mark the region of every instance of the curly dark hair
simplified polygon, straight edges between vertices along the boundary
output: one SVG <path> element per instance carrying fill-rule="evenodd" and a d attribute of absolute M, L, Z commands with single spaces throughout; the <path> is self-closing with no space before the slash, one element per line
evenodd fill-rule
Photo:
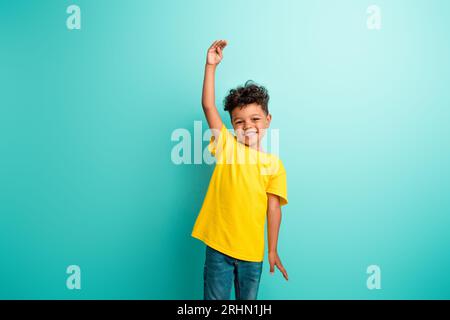
<path fill-rule="evenodd" d="M 249 104 L 255 103 L 261 106 L 266 115 L 269 114 L 268 105 L 269 100 L 269 96 L 268 92 L 266 88 L 257 84 L 251 80 L 247 80 L 244 86 L 239 86 L 235 89 L 231 89 L 227 95 L 224 100 L 224 110 L 229 112 L 231 117 L 232 110 L 238 107 L 243 107 Z"/>

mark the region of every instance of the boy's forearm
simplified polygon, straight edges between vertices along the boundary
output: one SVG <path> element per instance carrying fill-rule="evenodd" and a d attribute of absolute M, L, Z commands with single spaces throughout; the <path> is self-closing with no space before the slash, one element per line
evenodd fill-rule
<path fill-rule="evenodd" d="M 205 70 L 203 87 L 202 98 L 202 105 L 204 109 L 212 108 L 216 108 L 215 103 L 215 75 L 216 65 L 205 64 Z"/>
<path fill-rule="evenodd" d="M 269 209 L 267 217 L 268 221 L 268 249 L 269 253 L 273 252 L 277 252 L 277 246 L 279 230 L 281 222 L 281 208 L 279 207 L 277 208 Z"/>

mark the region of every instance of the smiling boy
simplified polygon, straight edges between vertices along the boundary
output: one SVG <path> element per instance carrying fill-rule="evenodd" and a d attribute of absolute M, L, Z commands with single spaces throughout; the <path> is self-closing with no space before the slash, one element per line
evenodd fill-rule
<path fill-rule="evenodd" d="M 203 110 L 212 133 L 209 149 L 216 159 L 216 165 L 203 204 L 193 228 L 192 236 L 206 243 L 206 254 L 204 268 L 204 300 L 214 299 L 225 300 L 230 299 L 231 289 L 234 281 L 236 300 L 255 300 L 257 296 L 261 276 L 264 253 L 264 230 L 266 217 L 268 224 L 268 255 L 271 274 L 276 266 L 288 281 L 288 275 L 281 262 L 277 249 L 278 235 L 281 219 L 281 206 L 288 204 L 287 195 L 286 172 L 280 159 L 274 155 L 264 152 L 261 141 L 272 119 L 268 109 L 269 96 L 265 88 L 248 81 L 245 85 L 232 89 L 224 100 L 225 110 L 229 112 L 236 136 L 232 135 L 224 125 L 215 104 L 215 71 L 223 56 L 223 50 L 228 43 L 224 40 L 217 40 L 208 48 L 205 70 L 202 99 Z"/>

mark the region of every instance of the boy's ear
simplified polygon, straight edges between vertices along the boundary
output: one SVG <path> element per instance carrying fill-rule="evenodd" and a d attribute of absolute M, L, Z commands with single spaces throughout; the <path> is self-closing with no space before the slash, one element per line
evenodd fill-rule
<path fill-rule="evenodd" d="M 266 117 L 267 125 L 267 129 L 269 127 L 272 119 L 272 115 L 270 114 L 269 113 Z"/>

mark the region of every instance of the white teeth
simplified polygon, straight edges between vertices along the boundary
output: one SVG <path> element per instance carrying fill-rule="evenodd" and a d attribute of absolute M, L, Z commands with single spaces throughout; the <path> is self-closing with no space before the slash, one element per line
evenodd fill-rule
<path fill-rule="evenodd" d="M 245 136 L 247 137 L 251 137 L 257 134 L 257 132 L 253 130 L 245 132 Z"/>

